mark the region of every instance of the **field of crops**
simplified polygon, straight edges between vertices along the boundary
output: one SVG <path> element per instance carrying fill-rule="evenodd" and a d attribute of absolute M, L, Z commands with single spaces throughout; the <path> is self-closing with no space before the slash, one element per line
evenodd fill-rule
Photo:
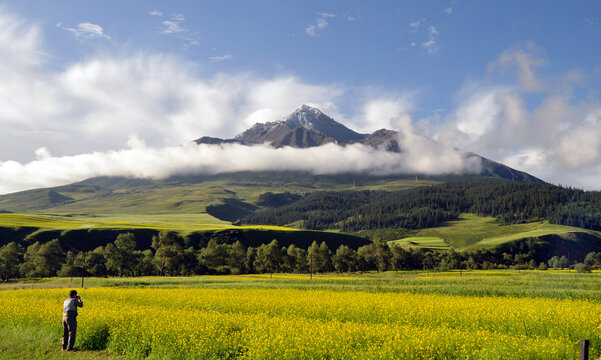
<path fill-rule="evenodd" d="M 133 288 L 120 286 L 159 285 L 162 279 L 152 278 L 124 280 L 119 287 L 96 287 L 79 290 L 86 306 L 80 311 L 77 347 L 84 349 L 106 349 L 110 353 L 156 358 L 238 358 L 261 359 L 273 358 L 294 359 L 303 358 L 460 359 L 574 359 L 578 357 L 580 338 L 590 339 L 594 354 L 598 356 L 601 337 L 601 302 L 583 293 L 577 298 L 448 295 L 436 291 L 437 284 L 449 287 L 456 282 L 460 285 L 472 276 L 471 283 L 481 279 L 483 285 L 507 281 L 516 274 L 501 272 L 497 275 L 483 272 L 460 277 L 449 274 L 434 275 L 410 274 L 416 281 L 433 282 L 434 292 L 421 294 L 404 291 L 385 291 L 364 287 L 371 282 L 386 281 L 379 276 L 372 280 L 361 276 L 320 278 L 312 288 L 293 288 L 308 283 L 302 276 L 277 276 L 272 280 L 266 277 L 213 277 L 166 279 L 163 285 L 171 284 L 170 288 Z M 47 331 L 59 339 L 61 307 L 67 288 L 25 289 L 0 291 L 0 322 L 4 331 L 8 329 Z M 555 273 L 542 276 L 568 287 L 564 282 L 570 276 L 575 286 L 582 281 L 585 288 L 597 288 L 599 274 L 577 275 Z M 540 281 L 540 275 L 531 272 L 522 280 L 515 278 L 522 286 L 530 281 Z M 110 279 L 98 279 L 96 285 L 109 284 Z M 401 275 L 397 282 L 403 284 L 408 277 Z M 260 288 L 260 284 L 273 284 L 274 288 Z M 345 288 L 345 284 L 361 284 L 356 288 Z M 221 288 L 209 288 L 213 283 L 220 283 Z M 179 288 L 196 284 L 199 288 Z M 525 288 L 522 295 L 529 295 Z"/>

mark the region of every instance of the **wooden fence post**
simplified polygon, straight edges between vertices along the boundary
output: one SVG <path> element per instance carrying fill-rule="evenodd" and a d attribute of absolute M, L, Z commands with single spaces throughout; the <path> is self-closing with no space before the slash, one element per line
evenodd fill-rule
<path fill-rule="evenodd" d="M 589 360 L 589 340 L 583 339 L 581 341 L 581 349 L 580 360 Z"/>

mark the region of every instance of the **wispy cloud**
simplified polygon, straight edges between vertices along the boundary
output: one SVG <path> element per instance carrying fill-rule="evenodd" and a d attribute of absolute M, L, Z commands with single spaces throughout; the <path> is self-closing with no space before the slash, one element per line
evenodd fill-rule
<path fill-rule="evenodd" d="M 164 35 L 170 35 L 175 36 L 187 42 L 184 46 L 185 49 L 191 45 L 198 45 L 200 36 L 196 33 L 189 30 L 185 25 L 186 20 L 184 14 L 175 14 L 170 17 L 169 20 L 165 20 L 161 21 L 161 27 L 159 30 L 159 34 Z"/>
<path fill-rule="evenodd" d="M 326 28 L 328 24 L 327 20 L 325 18 L 321 18 L 317 20 L 316 24 L 312 24 L 308 26 L 305 30 L 305 31 L 309 36 L 313 36 L 313 37 L 318 35 L 318 31 L 322 30 Z"/>
<path fill-rule="evenodd" d="M 347 21 L 352 22 L 356 21 L 356 17 L 349 15 L 341 15 L 332 13 L 323 12 L 317 13 L 318 17 L 314 24 L 309 24 L 305 30 L 305 33 L 310 36 L 314 37 L 318 36 L 319 32 L 327 27 L 329 23 L 327 19 L 331 19 L 338 18 L 346 19 Z"/>
<path fill-rule="evenodd" d="M 451 13 L 452 15 L 453 9 L 452 7 L 447 7 L 449 8 L 444 9 L 444 12 L 450 15 Z"/>
<path fill-rule="evenodd" d="M 229 60 L 233 59 L 233 55 L 229 54 L 225 54 L 225 55 L 210 57 L 208 58 L 210 62 L 220 62 L 225 60 Z"/>
<path fill-rule="evenodd" d="M 71 32 L 76 39 L 80 41 L 85 41 L 98 38 L 111 39 L 109 35 L 104 33 L 104 30 L 100 25 L 87 22 L 84 23 L 80 23 L 76 28 L 62 28 L 65 30 Z"/>
<path fill-rule="evenodd" d="M 180 14 L 177 14 L 172 16 L 170 20 L 166 20 L 161 22 L 163 26 L 163 28 L 159 30 L 159 34 L 168 34 L 179 33 L 188 31 L 184 25 L 185 19 L 184 15 Z"/>
<path fill-rule="evenodd" d="M 148 11 L 148 14 L 151 16 L 155 16 L 159 17 L 163 15 L 164 14 L 160 11 L 156 9 L 155 9 Z"/>
<path fill-rule="evenodd" d="M 418 31 L 421 24 L 421 23 L 425 21 L 425 18 L 421 18 L 423 19 L 420 19 L 410 23 L 409 26 L 411 28 L 410 32 L 412 33 L 416 33 Z"/>
<path fill-rule="evenodd" d="M 427 32 L 428 36 L 428 41 L 427 41 L 421 45 L 428 51 L 428 53 L 432 54 L 436 53 L 439 49 L 436 42 L 436 37 L 438 36 L 438 32 L 434 25 L 430 25 L 428 28 Z"/>

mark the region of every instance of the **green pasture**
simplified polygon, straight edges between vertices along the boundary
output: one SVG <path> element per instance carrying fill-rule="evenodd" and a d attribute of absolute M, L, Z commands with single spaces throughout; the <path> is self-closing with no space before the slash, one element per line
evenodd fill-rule
<path fill-rule="evenodd" d="M 232 228 L 241 229 L 286 230 L 295 230 L 284 227 L 260 225 L 252 226 L 234 226 L 229 222 L 223 221 L 205 213 L 199 214 L 189 214 L 141 215 L 126 215 L 68 216 L 41 214 L 11 214 L 0 214 L 0 227 L 10 228 L 19 227 L 26 227 L 42 229 L 57 229 L 61 230 L 82 229 L 143 229 L 184 231 L 228 229 Z"/>
<path fill-rule="evenodd" d="M 402 292 L 416 294 L 438 294 L 472 296 L 538 297 L 562 299 L 586 299 L 601 302 L 601 270 L 590 273 L 578 273 L 573 270 L 548 270 L 544 271 L 534 270 L 475 270 L 383 272 L 314 274 L 311 280 L 309 274 L 272 274 L 220 275 L 210 275 L 183 277 L 128 277 L 84 278 L 84 287 L 125 287 L 174 288 L 188 287 L 193 288 L 282 288 L 307 289 L 327 289 L 343 291 Z M 39 288 L 81 288 L 81 278 L 45 278 L 43 279 L 31 279 L 0 283 L 0 290 Z"/>
<path fill-rule="evenodd" d="M 343 177 L 339 179 L 307 175 L 282 175 L 258 174 L 251 175 L 234 175 L 204 179 L 189 178 L 170 181 L 131 180 L 132 184 L 105 184 L 98 180 L 100 186 L 84 185 L 70 185 L 47 189 L 39 189 L 4 195 L 0 196 L 0 210 L 18 213 L 77 214 L 146 214 L 151 215 L 204 213 L 207 206 L 223 204 L 223 199 L 234 199 L 251 204 L 256 203 L 260 194 L 267 192 L 288 192 L 300 194 L 323 190 L 403 190 L 421 186 L 427 186 L 441 183 L 438 181 L 377 178 L 354 182 Z"/>
<path fill-rule="evenodd" d="M 423 229 L 412 232 L 410 237 L 397 240 L 401 244 L 406 244 L 413 241 L 416 247 L 423 247 L 428 248 L 431 243 L 437 244 L 441 247 L 443 243 L 459 250 L 467 250 L 479 248 L 492 248 L 508 242 L 525 238 L 554 234 L 561 235 L 570 232 L 586 232 L 600 237 L 601 233 L 594 231 L 575 227 L 552 224 L 545 220 L 520 224 L 503 225 L 497 222 L 491 217 L 485 217 L 472 214 L 461 214 L 458 220 L 450 221 L 438 227 Z M 442 242 L 435 241 L 440 238 Z"/>
<path fill-rule="evenodd" d="M 399 240 L 391 241 L 405 248 L 418 248 L 434 250 L 447 250 L 451 247 L 445 242 L 445 240 L 439 237 L 409 237 Z"/>

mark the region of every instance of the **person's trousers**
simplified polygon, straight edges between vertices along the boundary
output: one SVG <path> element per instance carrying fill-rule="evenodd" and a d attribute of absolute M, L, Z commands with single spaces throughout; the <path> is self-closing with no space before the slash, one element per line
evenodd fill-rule
<path fill-rule="evenodd" d="M 77 320 L 75 315 L 63 315 L 63 329 L 62 350 L 72 350 L 75 342 L 77 325 Z"/>

